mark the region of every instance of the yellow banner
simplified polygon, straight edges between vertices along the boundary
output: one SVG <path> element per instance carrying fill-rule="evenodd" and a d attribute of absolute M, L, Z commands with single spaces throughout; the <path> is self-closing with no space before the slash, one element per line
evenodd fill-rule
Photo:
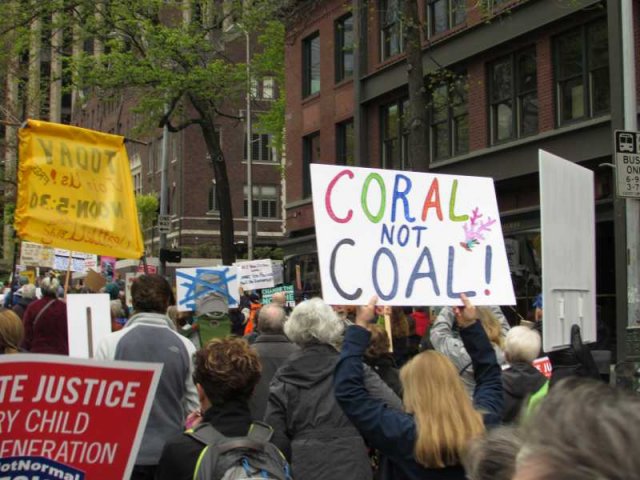
<path fill-rule="evenodd" d="M 29 120 L 26 127 L 19 130 L 18 196 L 15 217 L 15 228 L 21 239 L 70 250 L 122 258 L 141 258 L 143 247 L 134 195 L 129 163 L 123 137 L 65 125 Z"/>

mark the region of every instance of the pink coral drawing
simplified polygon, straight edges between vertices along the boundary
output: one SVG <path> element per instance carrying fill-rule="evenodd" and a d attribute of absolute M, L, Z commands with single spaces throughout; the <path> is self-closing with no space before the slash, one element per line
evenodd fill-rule
<path fill-rule="evenodd" d="M 465 234 L 465 238 L 464 242 L 460 242 L 460 244 L 466 251 L 472 251 L 473 247 L 480 244 L 480 242 L 485 240 L 485 233 L 491 231 L 491 228 L 497 221 L 488 216 L 486 220 L 482 220 L 483 214 L 481 214 L 478 207 L 475 207 L 472 211 L 469 221 L 462 226 Z"/>

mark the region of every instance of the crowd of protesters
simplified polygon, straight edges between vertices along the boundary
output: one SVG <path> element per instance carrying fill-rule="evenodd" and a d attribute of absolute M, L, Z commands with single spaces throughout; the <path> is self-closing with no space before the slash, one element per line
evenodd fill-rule
<path fill-rule="evenodd" d="M 479 307 L 462 294 L 458 307 L 444 307 L 434 316 L 428 308 L 380 307 L 374 297 L 364 306 L 327 305 L 321 298 L 306 299 L 290 309 L 283 294 L 276 294 L 265 306 L 257 293 L 243 293 L 239 306 L 223 312 L 229 320 L 229 336 L 201 342 L 193 316 L 177 312 L 174 293 L 166 278 L 143 274 L 132 283 L 132 308 L 124 301 L 124 284 L 112 281 L 102 290 L 110 296 L 112 331 L 97 347 L 95 359 L 158 362 L 164 366 L 131 479 L 192 479 L 198 469 L 207 468 L 202 461 L 208 439 L 249 438 L 258 425 L 270 433 L 261 440 L 282 454 L 290 479 L 315 480 L 513 479 L 517 480 L 638 478 L 640 458 L 630 452 L 640 439 L 640 399 L 606 385 L 599 377 L 588 347 L 582 343 L 579 329 L 573 329 L 570 348 L 549 354 L 554 372 L 550 379 L 534 366 L 541 355 L 542 302 L 537 298 L 535 322 L 511 327 L 499 307 Z M 26 352 L 68 355 L 67 314 L 60 280 L 48 275 L 35 286 L 23 281 L 6 296 L 0 314 L 0 355 Z"/>

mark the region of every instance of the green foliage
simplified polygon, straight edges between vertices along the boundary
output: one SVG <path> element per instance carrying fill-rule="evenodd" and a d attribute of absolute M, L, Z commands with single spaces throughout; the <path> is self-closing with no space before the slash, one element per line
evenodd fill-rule
<path fill-rule="evenodd" d="M 9 202 L 4 204 L 4 208 L 3 221 L 4 225 L 8 225 L 12 226 L 14 222 L 15 214 L 15 203 L 11 202 Z"/>
<path fill-rule="evenodd" d="M 157 219 L 158 214 L 159 202 L 158 197 L 156 193 L 152 193 L 148 194 L 140 194 L 136 195 L 136 203 L 141 229 L 144 232 L 153 226 Z"/>
<path fill-rule="evenodd" d="M 254 259 L 265 259 L 282 260 L 284 256 L 284 252 L 282 248 L 262 247 L 255 247 L 253 253 Z"/>
<path fill-rule="evenodd" d="M 282 23 L 275 21 L 269 21 L 258 38 L 259 45 L 264 49 L 253 57 L 252 64 L 255 75 L 259 77 L 269 75 L 273 76 L 279 91 L 278 98 L 273 101 L 269 110 L 259 115 L 257 128 L 261 131 L 272 135 L 272 142 L 279 156 L 283 153 L 284 145 L 285 111 L 284 53 L 285 37 L 285 29 Z"/>

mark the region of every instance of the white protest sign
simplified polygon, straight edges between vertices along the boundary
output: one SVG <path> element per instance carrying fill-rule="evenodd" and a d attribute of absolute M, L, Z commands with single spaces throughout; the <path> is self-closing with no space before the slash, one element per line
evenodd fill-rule
<path fill-rule="evenodd" d="M 111 332 L 110 298 L 108 294 L 70 294 L 66 296 L 67 312 L 69 356 L 81 358 L 92 358 L 100 340 Z"/>
<path fill-rule="evenodd" d="M 195 311 L 197 306 L 197 301 L 202 301 L 208 296 L 214 294 L 227 301 L 229 308 L 234 308 L 238 306 L 239 302 L 239 285 L 236 267 L 232 266 L 213 266 L 211 267 L 203 267 L 179 269 L 176 270 L 176 283 L 177 303 L 178 311 Z"/>
<path fill-rule="evenodd" d="M 24 266 L 45 267 L 54 268 L 54 249 L 37 243 L 23 241 L 20 245 L 20 264 Z"/>
<path fill-rule="evenodd" d="M 266 288 L 270 288 L 275 286 L 274 279 L 274 270 L 272 261 L 269 259 L 256 260 L 233 263 L 238 270 L 239 280 L 240 284 L 244 290 L 254 290 Z"/>
<path fill-rule="evenodd" d="M 374 295 L 378 296 L 382 305 L 459 305 L 459 293 L 466 293 L 475 305 L 509 305 L 515 302 L 492 178 L 444 175 L 313 164 L 311 168 L 314 212 L 323 297 L 328 304 L 364 304 Z"/>
<path fill-rule="evenodd" d="M 89 254 L 75 251 L 71 252 L 68 250 L 55 248 L 54 264 L 53 268 L 60 270 L 67 270 L 69 267 L 69 261 L 71 258 L 71 271 L 84 273 L 87 269 L 87 261 L 89 265 L 97 263 L 97 255 Z"/>
<path fill-rule="evenodd" d="M 572 324 L 580 325 L 583 342 L 596 342 L 595 222 L 594 180 L 592 171 L 544 151 L 539 150 L 541 224 L 542 239 L 543 345 L 545 352 L 570 345 L 570 335 Z"/>

